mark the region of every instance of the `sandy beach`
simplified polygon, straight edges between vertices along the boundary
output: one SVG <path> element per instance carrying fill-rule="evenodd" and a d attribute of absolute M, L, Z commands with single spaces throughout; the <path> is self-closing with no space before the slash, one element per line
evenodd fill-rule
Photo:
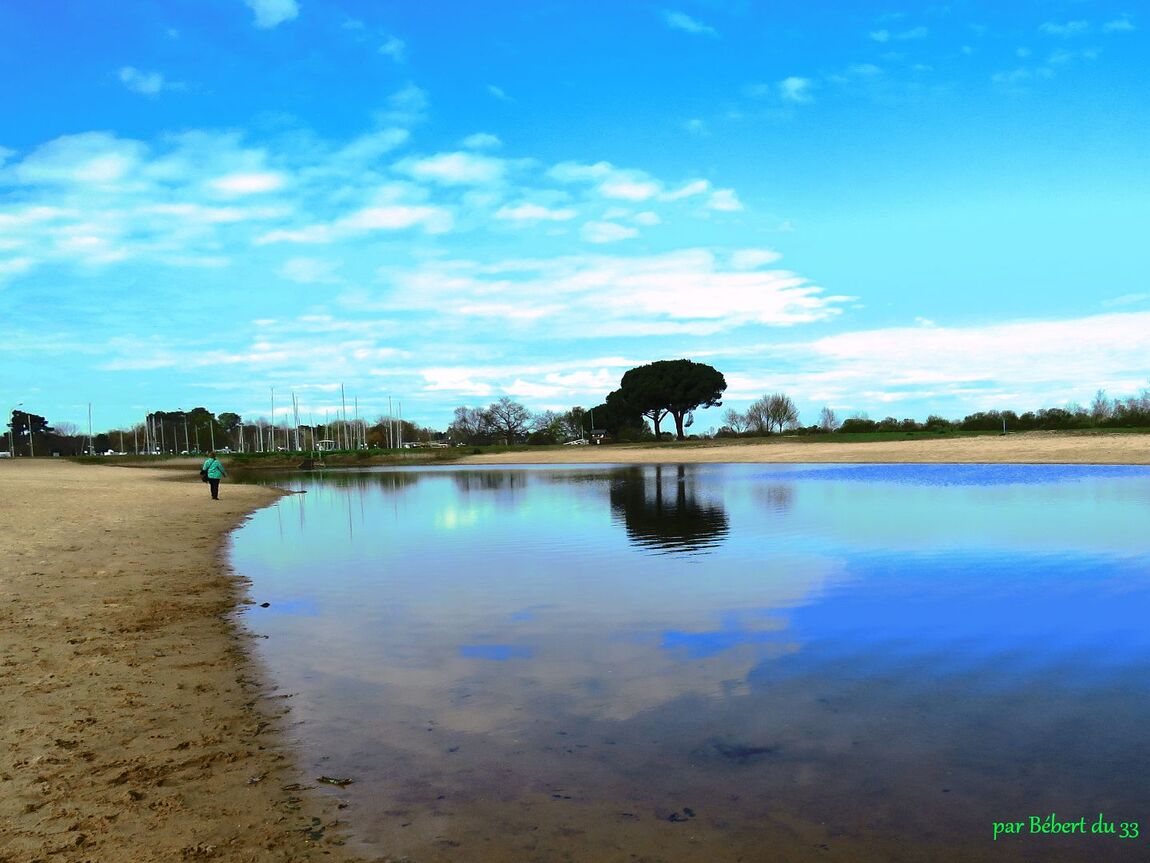
<path fill-rule="evenodd" d="M 1033 432 L 999 436 L 920 438 L 890 441 L 838 443 L 821 438 L 799 439 L 791 438 L 762 441 L 736 440 L 701 441 L 663 447 L 639 445 L 581 446 L 468 456 L 461 463 L 482 464 L 618 463 L 635 464 L 665 462 L 799 463 L 810 462 L 841 463 L 967 463 L 1100 464 L 1150 464 L 1150 436 L 1127 434 L 1087 434 Z"/>
<path fill-rule="evenodd" d="M 335 795 L 316 787 L 316 776 L 302 776 L 281 729 L 290 716 L 290 693 L 275 693 L 252 657 L 242 615 L 259 613 L 259 600 L 226 564 L 226 536 L 252 512 L 275 501 L 279 491 L 224 481 L 219 502 L 212 502 L 189 462 L 180 468 L 85 466 L 55 459 L 0 461 L 0 665 L 0 863 L 207 860 L 230 861 L 350 861 Z M 861 444 L 783 442 L 655 448 L 642 446 L 584 447 L 467 457 L 462 463 L 837 462 L 898 462 L 1150 464 L 1150 435 L 1056 435 L 1039 434 Z"/>
<path fill-rule="evenodd" d="M 300 776 L 277 731 L 287 703 L 264 685 L 261 671 L 250 662 L 236 608 L 250 608 L 241 579 L 229 571 L 222 554 L 226 537 L 248 514 L 278 498 L 273 489 L 224 483 L 219 502 L 211 501 L 192 464 L 182 471 L 81 465 L 55 460 L 0 462 L 0 665 L 0 859 L 3 863 L 213 860 L 224 861 L 344 861 L 352 859 L 339 844 L 335 798 L 309 789 L 316 777 Z"/>

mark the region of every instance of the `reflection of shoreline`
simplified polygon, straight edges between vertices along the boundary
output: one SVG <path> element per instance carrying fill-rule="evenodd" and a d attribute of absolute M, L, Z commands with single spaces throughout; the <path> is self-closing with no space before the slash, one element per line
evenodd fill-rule
<path fill-rule="evenodd" d="M 696 492 L 694 471 L 681 464 L 672 472 L 657 464 L 653 469 L 635 468 L 624 469 L 613 475 L 610 490 L 610 500 L 613 517 L 621 518 L 628 536 L 635 545 L 659 551 L 673 553 L 697 552 L 719 546 L 729 533 L 729 519 L 721 504 L 700 501 Z"/>

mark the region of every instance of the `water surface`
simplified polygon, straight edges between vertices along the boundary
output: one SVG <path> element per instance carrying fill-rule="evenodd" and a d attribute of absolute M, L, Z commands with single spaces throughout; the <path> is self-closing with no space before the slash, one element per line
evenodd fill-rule
<path fill-rule="evenodd" d="M 1030 835 L 992 838 L 992 822 L 1040 816 L 1150 824 L 1150 757 L 1145 746 L 1150 664 L 1150 470 L 1124 467 L 711 465 L 388 469 L 306 476 L 290 483 L 306 491 L 257 514 L 234 538 L 233 561 L 263 603 L 248 616 L 275 679 L 290 693 L 298 736 L 313 773 L 356 780 L 339 792 L 356 835 L 376 851 L 419 861 L 1036 860 L 1145 859 L 1144 839 Z"/>

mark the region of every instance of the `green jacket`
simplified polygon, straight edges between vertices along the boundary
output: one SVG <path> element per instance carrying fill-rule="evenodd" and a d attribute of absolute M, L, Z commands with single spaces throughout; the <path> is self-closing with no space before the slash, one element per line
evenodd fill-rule
<path fill-rule="evenodd" d="M 227 475 L 222 463 L 218 459 L 212 458 L 207 458 L 201 468 L 207 471 L 208 477 L 212 479 L 219 479 Z"/>

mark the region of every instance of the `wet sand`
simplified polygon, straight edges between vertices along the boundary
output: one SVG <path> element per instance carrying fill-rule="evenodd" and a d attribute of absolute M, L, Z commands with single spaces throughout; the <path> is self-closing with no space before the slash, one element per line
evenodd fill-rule
<path fill-rule="evenodd" d="M 242 579 L 228 569 L 224 555 L 227 534 L 250 513 L 278 498 L 275 489 L 223 483 L 220 502 L 212 502 L 189 462 L 174 480 L 175 469 L 90 466 L 53 460 L 0 461 L 0 728 L 0 863 L 204 860 L 231 861 L 358 860 L 343 845 L 336 796 L 298 772 L 296 755 L 284 741 L 291 693 L 275 694 L 250 656 L 248 634 L 235 610 L 258 613 Z M 467 457 L 462 463 L 895 462 L 1150 464 L 1150 435 L 1058 435 L 1034 433 L 1008 436 L 847 444 L 824 442 L 709 443 L 671 447 L 593 446 Z"/>
<path fill-rule="evenodd" d="M 211 860 L 216 861 L 347 861 L 354 858 L 341 847 L 335 797 L 310 789 L 316 777 L 301 777 L 280 732 L 289 702 L 270 690 L 251 661 L 237 607 L 259 612 L 222 556 L 226 537 L 249 513 L 276 500 L 278 491 L 224 482 L 219 502 L 213 502 L 190 464 L 178 473 L 194 481 L 173 480 L 174 470 L 79 465 L 58 460 L 0 462 L 0 723 L 0 863 Z"/>

